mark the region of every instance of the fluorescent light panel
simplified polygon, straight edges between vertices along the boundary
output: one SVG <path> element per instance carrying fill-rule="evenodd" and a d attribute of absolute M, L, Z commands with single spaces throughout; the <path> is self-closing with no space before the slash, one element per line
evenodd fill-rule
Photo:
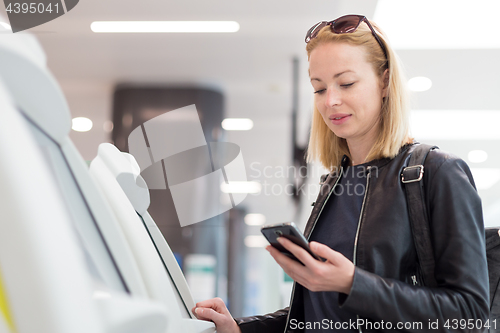
<path fill-rule="evenodd" d="M 408 88 L 412 91 L 417 92 L 421 92 L 429 90 L 432 86 L 432 82 L 429 78 L 425 77 L 412 77 L 408 82 Z"/>
<path fill-rule="evenodd" d="M 244 220 L 247 225 L 254 226 L 264 225 L 266 221 L 266 220 L 265 216 L 262 214 L 255 213 L 245 214 Z"/>
<path fill-rule="evenodd" d="M 427 140 L 431 139 L 438 140 L 500 140 L 500 132 L 497 125 L 500 124 L 500 111 L 492 110 L 413 110 L 411 113 L 411 131 L 413 136 L 418 140 Z"/>
<path fill-rule="evenodd" d="M 232 131 L 241 130 L 239 131 L 245 130 L 249 130 L 253 128 L 253 122 L 251 119 L 247 118 L 227 118 L 222 121 L 221 126 L 226 130 L 234 130 Z"/>
<path fill-rule="evenodd" d="M 496 0 L 425 0 L 413 1 L 391 0 L 379 0 L 374 15 L 374 20 L 387 35 L 392 46 L 397 49 L 500 49 L 500 27 L 494 13 L 500 13 L 500 1 Z"/>
<path fill-rule="evenodd" d="M 96 21 L 91 24 L 91 31 L 98 33 L 228 33 L 237 32 L 240 27 L 238 23 L 234 21 Z"/>
<path fill-rule="evenodd" d="M 259 235 L 248 235 L 250 236 L 246 236 L 244 240 L 244 244 L 248 247 L 264 247 L 268 245 L 269 244 L 265 238 L 263 236 Z"/>
<path fill-rule="evenodd" d="M 94 291 L 92 297 L 95 299 L 107 299 L 112 297 L 110 293 L 105 291 L 103 291 L 97 290 L 99 291 Z"/>
<path fill-rule="evenodd" d="M 468 158 L 469 162 L 474 163 L 481 163 L 486 161 L 488 157 L 488 155 L 486 151 L 480 150 L 473 150 L 468 153 Z"/>
<path fill-rule="evenodd" d="M 72 129 L 75 131 L 81 132 L 85 132 L 90 131 L 91 128 L 92 130 L 93 125 L 92 121 L 88 118 L 84 117 L 77 117 L 72 119 Z"/>
<path fill-rule="evenodd" d="M 261 190 L 261 185 L 259 182 L 251 181 L 234 181 L 232 182 L 226 183 L 222 183 L 220 186 L 221 191 L 224 193 L 259 193 Z"/>

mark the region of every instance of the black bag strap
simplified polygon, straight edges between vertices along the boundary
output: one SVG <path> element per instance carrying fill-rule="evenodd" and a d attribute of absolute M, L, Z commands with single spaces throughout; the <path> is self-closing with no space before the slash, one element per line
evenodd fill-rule
<path fill-rule="evenodd" d="M 423 184 L 424 162 L 429 152 L 433 149 L 439 147 L 423 144 L 418 144 L 411 153 L 411 156 L 407 167 L 404 168 L 401 175 L 401 180 L 405 188 L 410 222 L 415 246 L 424 284 L 429 287 L 437 287 L 437 282 L 434 275 L 435 263 L 432 246 L 430 229 L 427 212 L 425 204 Z"/>

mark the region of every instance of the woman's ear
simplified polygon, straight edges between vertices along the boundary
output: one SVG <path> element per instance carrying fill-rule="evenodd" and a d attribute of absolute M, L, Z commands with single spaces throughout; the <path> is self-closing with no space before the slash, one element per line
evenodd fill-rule
<path fill-rule="evenodd" d="M 388 93 L 389 81 L 389 69 L 386 69 L 382 75 L 383 83 L 382 97 L 384 98 L 387 97 Z"/>

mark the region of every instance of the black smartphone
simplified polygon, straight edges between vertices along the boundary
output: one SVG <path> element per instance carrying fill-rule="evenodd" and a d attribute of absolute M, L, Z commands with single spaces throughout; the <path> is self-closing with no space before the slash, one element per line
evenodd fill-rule
<path fill-rule="evenodd" d="M 312 257 L 318 260 L 322 261 L 318 256 L 314 254 L 310 248 L 307 240 L 293 222 L 287 222 L 283 223 L 265 226 L 261 228 L 261 232 L 271 245 L 290 258 L 300 262 L 297 258 L 280 244 L 277 240 L 278 237 L 282 237 L 286 238 L 290 240 L 294 243 L 306 250 Z"/>

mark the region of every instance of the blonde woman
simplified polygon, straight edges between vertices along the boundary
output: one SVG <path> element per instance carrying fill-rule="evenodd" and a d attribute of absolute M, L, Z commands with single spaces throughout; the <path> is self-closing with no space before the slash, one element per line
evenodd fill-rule
<path fill-rule="evenodd" d="M 430 151 L 424 164 L 423 186 L 429 220 L 432 248 L 435 261 L 435 286 L 424 285 L 415 247 L 422 239 L 412 233 L 404 186 L 401 181 L 401 174 L 417 144 L 409 135 L 408 112 L 404 83 L 397 57 L 379 28 L 361 15 L 347 15 L 332 21 L 317 23 L 307 33 L 306 39 L 310 81 L 314 89 L 315 103 L 308 154 L 309 161 L 317 160 L 332 171 L 325 179 L 304 232 L 312 250 L 326 261 L 317 261 L 300 247 L 281 237 L 279 242 L 297 257 L 304 265 L 287 257 L 271 246 L 266 248 L 276 261 L 295 282 L 289 307 L 268 315 L 233 319 L 222 301 L 218 298 L 201 302 L 192 310 L 199 319 L 212 320 L 216 324 L 218 333 L 233 332 L 405 332 L 438 332 L 457 331 L 482 332 L 488 318 L 488 280 L 481 204 L 469 168 L 463 160 L 437 149 Z M 473 325 L 456 325 L 462 320 Z"/>

